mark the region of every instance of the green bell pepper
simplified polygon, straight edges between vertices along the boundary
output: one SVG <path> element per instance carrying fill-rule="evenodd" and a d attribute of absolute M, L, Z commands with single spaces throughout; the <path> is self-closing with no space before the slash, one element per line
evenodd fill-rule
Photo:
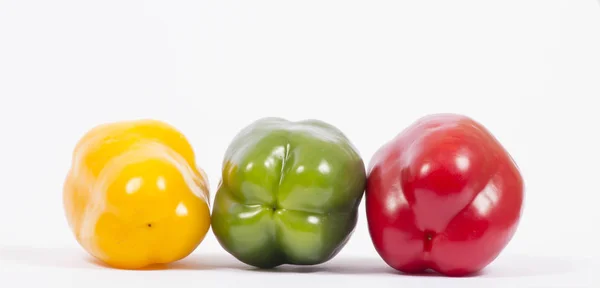
<path fill-rule="evenodd" d="M 215 198 L 212 216 L 212 230 L 221 246 L 241 262 L 260 268 L 272 268 L 283 264 L 306 265 L 321 264 L 333 258 L 348 241 L 356 226 L 358 207 L 362 199 L 366 183 L 365 165 L 357 150 L 342 132 L 330 124 L 317 120 L 307 120 L 294 122 L 279 118 L 263 118 L 252 123 L 237 134 L 225 153 L 221 178 Z"/>

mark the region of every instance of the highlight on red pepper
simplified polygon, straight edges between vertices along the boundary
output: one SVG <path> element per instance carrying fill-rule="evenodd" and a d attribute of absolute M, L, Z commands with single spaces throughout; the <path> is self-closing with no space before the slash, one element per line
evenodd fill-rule
<path fill-rule="evenodd" d="M 515 234 L 523 210 L 524 194 L 524 184 L 521 173 L 512 158 L 499 141 L 481 124 L 467 116 L 454 114 L 435 114 L 421 118 L 384 145 L 375 153 L 368 166 L 368 176 L 365 200 L 369 233 L 377 252 L 388 265 L 404 273 L 419 273 L 429 269 L 448 276 L 465 276 L 480 271 L 496 259 Z"/>

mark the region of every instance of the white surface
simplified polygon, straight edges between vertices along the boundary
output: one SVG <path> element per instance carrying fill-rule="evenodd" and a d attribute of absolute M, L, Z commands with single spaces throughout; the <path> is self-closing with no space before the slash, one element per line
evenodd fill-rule
<path fill-rule="evenodd" d="M 381 259 L 370 256 L 363 257 L 343 255 L 325 264 L 312 267 L 301 267 L 287 266 L 281 267 L 276 271 L 258 270 L 240 263 L 230 256 L 219 253 L 197 253 L 165 269 L 160 267 L 152 270 L 136 271 L 117 270 L 106 268 L 92 260 L 83 253 L 69 249 L 32 249 L 28 247 L 11 247 L 0 251 L 4 271 L 3 282 L 16 280 L 25 287 L 36 287 L 41 283 L 48 285 L 78 287 L 170 287 L 168 285 L 210 287 L 323 287 L 370 287 L 375 284 L 379 287 L 549 287 L 597 287 L 598 280 L 597 271 L 600 263 L 597 259 L 564 257 L 511 255 L 504 255 L 478 275 L 465 278 L 448 278 L 432 274 L 420 275 L 402 275 L 389 268 Z"/>
<path fill-rule="evenodd" d="M 598 276 L 590 273 L 590 263 L 598 264 L 600 237 L 598 233 L 598 179 L 600 156 L 598 97 L 600 93 L 600 5 L 594 0 L 414 1 L 56 1 L 0 0 L 0 172 L 2 183 L 0 207 L 0 286 L 9 287 L 13 280 L 31 286 L 132 286 L 134 279 L 155 288 L 170 283 L 181 285 L 227 284 L 272 287 L 285 283 L 298 287 L 322 283 L 361 287 L 373 283 L 409 287 L 417 285 L 491 287 L 511 283 L 519 287 L 585 287 L 598 282 Z M 115 120 L 150 117 L 168 121 L 182 130 L 194 145 L 200 165 L 207 171 L 214 194 L 224 151 L 237 131 L 258 117 L 279 116 L 291 119 L 318 118 L 338 126 L 351 138 L 367 162 L 379 146 L 422 115 L 438 112 L 464 113 L 480 121 L 496 135 L 519 163 L 527 185 L 526 208 L 519 230 L 500 258 L 482 276 L 465 279 L 388 275 L 369 239 L 363 210 L 354 236 L 332 265 L 333 272 L 293 273 L 240 272 L 210 234 L 189 262 L 199 261 L 209 269 L 130 272 L 102 269 L 88 263 L 69 231 L 62 211 L 61 190 L 73 147 L 82 134 L 96 124 Z"/>

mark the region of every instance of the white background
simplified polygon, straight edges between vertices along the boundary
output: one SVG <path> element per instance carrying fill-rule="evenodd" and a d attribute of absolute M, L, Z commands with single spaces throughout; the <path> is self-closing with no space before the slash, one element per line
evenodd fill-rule
<path fill-rule="evenodd" d="M 447 287 L 516 285 L 522 287 L 586 287 L 598 282 L 600 246 L 598 196 L 600 192 L 600 117 L 598 101 L 600 94 L 600 5 L 595 0 L 315 1 L 65 1 L 0 0 L 0 287 L 13 287 L 11 280 L 26 286 L 131 286 L 135 281 L 161 288 L 168 284 L 212 287 L 233 285 L 271 287 L 283 284 L 296 288 L 314 284 L 356 286 L 389 284 L 398 287 L 428 284 Z M 335 260 L 319 269 L 288 273 L 253 272 L 230 258 L 216 242 L 211 232 L 191 257 L 169 271 L 117 271 L 89 263 L 87 255 L 77 246 L 63 216 L 61 190 L 75 142 L 90 128 L 103 122 L 150 117 L 170 122 L 184 132 L 196 149 L 198 163 L 209 175 L 213 195 L 219 179 L 223 153 L 233 136 L 252 120 L 270 115 L 291 119 L 318 118 L 340 127 L 359 149 L 367 163 L 376 149 L 419 117 L 436 112 L 464 113 L 483 123 L 498 137 L 518 163 L 526 182 L 526 207 L 518 232 L 503 253 L 480 277 L 464 279 L 392 275 L 374 251 L 365 225 L 364 206 L 353 238 Z"/>

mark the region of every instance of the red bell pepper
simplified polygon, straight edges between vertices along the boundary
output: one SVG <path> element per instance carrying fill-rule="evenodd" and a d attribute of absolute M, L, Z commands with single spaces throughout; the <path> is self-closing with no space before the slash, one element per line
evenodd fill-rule
<path fill-rule="evenodd" d="M 379 149 L 374 155 L 369 165 L 366 193 L 366 211 L 370 236 L 378 253 L 388 265 L 405 273 L 416 273 L 432 270 L 448 276 L 463 276 L 477 272 L 491 263 L 507 245 L 515 233 L 522 214 L 524 195 L 524 183 L 517 165 L 496 138 L 478 122 L 466 116 L 453 114 L 437 114 L 421 118 Z"/>

